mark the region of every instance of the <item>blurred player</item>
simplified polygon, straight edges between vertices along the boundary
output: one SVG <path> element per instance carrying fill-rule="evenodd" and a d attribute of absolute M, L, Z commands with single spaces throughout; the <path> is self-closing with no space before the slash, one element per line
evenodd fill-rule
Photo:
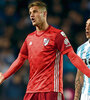
<path fill-rule="evenodd" d="M 80 99 L 81 100 L 90 100 L 90 78 L 89 78 L 85 75 L 79 70 L 77 72 L 75 83 L 75 95 L 74 100 L 79 100 L 80 97 Z M 90 67 L 90 19 L 88 19 L 86 23 L 86 38 L 89 40 L 83 44 L 78 48 L 77 52 L 78 56 L 80 56 L 83 61 L 85 62 L 89 69 Z M 81 95 L 81 99 L 80 96 L 80 94 Z"/>
<path fill-rule="evenodd" d="M 29 81 L 27 87 L 26 93 L 24 97 L 24 100 L 64 100 L 63 95 L 63 55 L 66 54 L 69 58 L 72 63 L 80 70 L 85 74 L 90 77 L 90 71 L 83 61 L 82 61 L 80 57 L 77 56 L 74 52 L 70 43 L 65 34 L 62 30 L 57 29 L 47 24 L 47 13 L 46 4 L 42 2 L 38 1 L 37 1 L 30 4 L 29 5 L 29 10 L 30 18 L 32 22 L 33 26 L 35 26 L 37 30 L 27 36 L 22 46 L 19 54 L 17 58 L 10 67 L 7 72 L 3 74 L 1 72 L 0 77 L 0 83 L 1 83 L 6 79 L 17 71 L 23 64 L 26 59 L 28 59 L 30 64 L 30 74 Z"/>

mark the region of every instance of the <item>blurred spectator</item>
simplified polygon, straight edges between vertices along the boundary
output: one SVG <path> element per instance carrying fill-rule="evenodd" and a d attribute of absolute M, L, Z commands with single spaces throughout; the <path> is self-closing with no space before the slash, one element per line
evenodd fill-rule
<path fill-rule="evenodd" d="M 23 96 L 25 92 L 26 85 L 24 84 L 22 76 L 21 77 L 20 73 L 16 74 L 12 77 L 12 80 L 10 80 L 7 86 L 4 84 L 6 87 L 2 87 L 4 88 L 4 91 L 2 93 L 3 99 L 8 100 L 22 100 L 23 98 Z"/>
<path fill-rule="evenodd" d="M 61 29 L 64 30 L 64 31 L 68 37 L 69 38 L 71 38 L 71 34 L 69 34 L 73 31 L 71 30 L 72 22 L 70 18 L 66 18 L 62 20 L 64 21 L 63 22 L 61 26 Z"/>
<path fill-rule="evenodd" d="M 75 41 L 78 45 L 79 46 L 85 42 L 86 40 L 85 36 L 86 38 L 85 33 L 86 32 L 82 31 L 78 33 L 77 34 L 75 38 L 76 41 Z"/>
<path fill-rule="evenodd" d="M 9 25 L 5 27 L 4 31 L 3 36 L 10 40 L 11 40 L 11 39 L 14 34 L 14 30 L 15 32 L 14 26 L 10 25 Z"/>
<path fill-rule="evenodd" d="M 7 49 L 8 48 L 9 49 L 11 44 L 9 39 L 6 37 L 0 37 L 0 48 L 3 49 L 3 48 Z"/>
<path fill-rule="evenodd" d="M 49 15 L 48 18 L 48 23 L 53 26 L 59 28 L 60 26 L 61 20 L 59 16 L 55 15 Z"/>
<path fill-rule="evenodd" d="M 17 8 L 16 4 L 11 2 L 10 2 L 6 4 L 4 8 L 4 14 L 3 14 L 5 21 L 7 25 L 10 24 L 11 24 L 15 25 L 16 23 L 19 19 L 19 17 L 16 10 Z"/>
<path fill-rule="evenodd" d="M 73 72 L 67 72 L 69 73 L 65 74 L 63 81 L 64 79 L 64 94 L 65 100 L 73 100 L 74 98 L 74 87 L 75 75 L 74 76 Z"/>

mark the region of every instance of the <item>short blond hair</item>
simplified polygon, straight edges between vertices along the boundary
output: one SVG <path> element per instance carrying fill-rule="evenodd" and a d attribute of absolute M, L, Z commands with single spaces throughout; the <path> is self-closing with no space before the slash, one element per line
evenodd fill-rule
<path fill-rule="evenodd" d="M 33 2 L 28 5 L 28 9 L 29 9 L 34 6 L 37 6 L 42 9 L 47 11 L 47 6 L 44 2 L 40 1 L 35 1 Z"/>

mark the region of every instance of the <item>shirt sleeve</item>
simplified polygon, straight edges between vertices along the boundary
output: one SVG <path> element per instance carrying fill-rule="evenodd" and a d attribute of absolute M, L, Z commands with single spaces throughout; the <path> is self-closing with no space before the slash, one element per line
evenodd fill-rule
<path fill-rule="evenodd" d="M 28 57 L 28 52 L 26 40 L 25 40 L 20 50 L 20 53 L 19 53 L 22 57 L 27 59 Z"/>
<path fill-rule="evenodd" d="M 57 32 L 56 40 L 55 38 L 56 47 L 61 53 L 65 54 L 71 50 L 72 49 L 73 49 L 67 37 L 63 31 L 62 31 L 58 33 Z"/>
<path fill-rule="evenodd" d="M 80 57 L 77 55 L 76 54 L 72 49 L 71 51 L 67 53 L 67 55 L 73 65 L 79 69 L 82 73 L 86 75 L 90 78 L 90 70 Z"/>
<path fill-rule="evenodd" d="M 26 40 L 25 40 L 20 50 L 20 52 L 16 60 L 12 63 L 10 67 L 3 75 L 5 79 L 6 79 L 13 74 L 20 68 L 21 68 L 21 66 L 25 63 L 23 62 L 27 59 L 28 55 L 27 45 Z"/>
<path fill-rule="evenodd" d="M 26 59 L 20 55 L 18 55 L 17 59 L 13 62 L 9 68 L 3 75 L 6 80 L 8 77 L 9 77 L 21 68 L 21 67 L 24 63 L 24 62 Z"/>

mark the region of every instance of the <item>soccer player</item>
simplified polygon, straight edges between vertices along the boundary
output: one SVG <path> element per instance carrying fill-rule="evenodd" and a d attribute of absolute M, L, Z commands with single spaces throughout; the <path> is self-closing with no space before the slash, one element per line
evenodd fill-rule
<path fill-rule="evenodd" d="M 80 97 L 80 100 L 90 100 L 90 78 L 89 78 L 85 75 L 79 70 L 77 72 L 75 83 L 75 95 L 74 100 L 79 100 Z M 77 51 L 78 57 L 79 55 L 84 62 L 85 62 L 89 69 L 90 67 L 90 18 L 89 18 L 86 23 L 86 38 L 89 40 L 87 41 L 78 48 Z M 81 98 L 80 96 L 81 94 Z"/>
<path fill-rule="evenodd" d="M 27 87 L 26 93 L 24 97 L 24 100 L 64 100 L 63 93 L 63 55 L 66 54 L 69 58 L 73 65 L 75 66 L 85 74 L 89 77 L 90 77 L 90 71 L 86 65 L 82 60 L 80 57 L 75 54 L 71 45 L 67 37 L 63 31 L 55 28 L 50 25 L 48 25 L 47 20 L 47 13 L 46 4 L 42 2 L 38 1 L 36 1 L 34 2 L 29 4 L 29 10 L 30 18 L 32 22 L 33 26 L 37 27 L 36 28 L 36 30 L 28 35 L 25 40 L 22 46 L 19 54 L 17 58 L 12 64 L 10 67 L 4 74 L 0 73 L 0 83 L 1 83 L 6 79 L 17 71 L 23 64 L 26 59 L 28 59 L 30 64 L 30 74 L 29 81 Z"/>

